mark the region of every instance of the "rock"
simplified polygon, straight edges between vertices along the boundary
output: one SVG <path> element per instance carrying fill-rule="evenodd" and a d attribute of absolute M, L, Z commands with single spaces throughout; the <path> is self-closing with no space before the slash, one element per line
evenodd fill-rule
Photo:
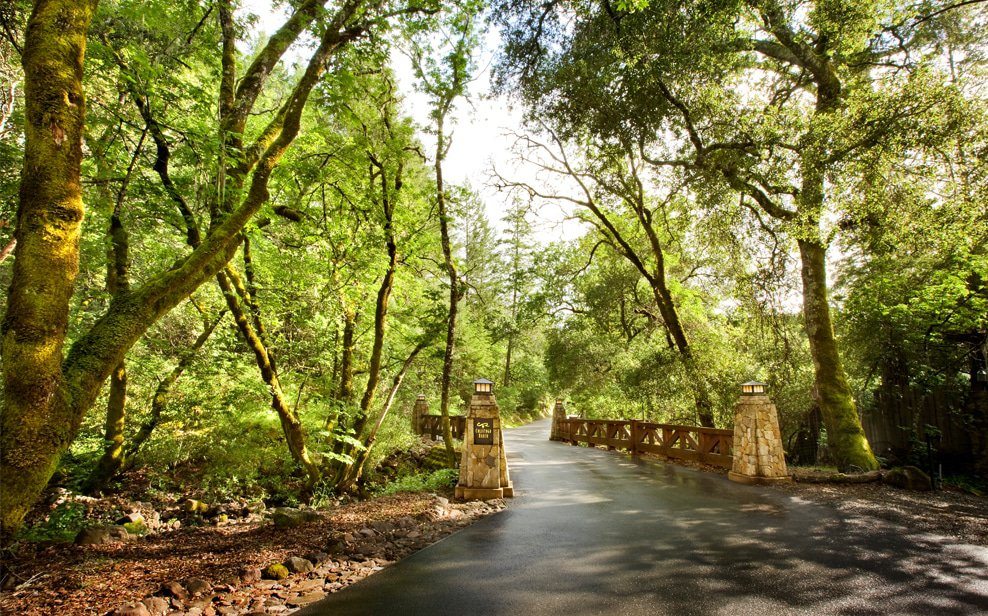
<path fill-rule="evenodd" d="M 201 578 L 190 578 L 185 582 L 185 586 L 191 596 L 199 596 L 208 593 L 211 589 L 211 585 L 205 580 Z"/>
<path fill-rule="evenodd" d="M 76 545 L 100 545 L 111 541 L 108 529 L 105 527 L 89 527 L 81 530 L 75 538 Z"/>
<path fill-rule="evenodd" d="M 99 545 L 119 541 L 125 541 L 133 538 L 125 527 L 117 525 L 110 525 L 108 526 L 98 526 L 85 528 L 78 533 L 75 539 L 75 543 L 79 545 Z"/>
<path fill-rule="evenodd" d="M 377 534 L 373 529 L 369 528 L 363 528 L 358 531 L 360 535 L 368 538 L 373 537 Z"/>
<path fill-rule="evenodd" d="M 302 557 L 309 561 L 314 565 L 317 566 L 322 564 L 330 559 L 330 555 L 324 552 L 315 552 L 309 552 Z"/>
<path fill-rule="evenodd" d="M 313 570 L 313 563 L 306 559 L 297 557 L 289 557 L 283 564 L 288 570 L 294 573 L 307 573 Z"/>
<path fill-rule="evenodd" d="M 129 522 L 123 525 L 123 527 L 129 535 L 135 536 L 139 536 L 147 534 L 148 528 L 142 518 L 142 520 L 135 522 Z"/>
<path fill-rule="evenodd" d="M 265 568 L 262 573 L 262 577 L 265 579 L 274 580 L 283 580 L 289 577 L 289 570 L 284 564 L 276 563 Z"/>
<path fill-rule="evenodd" d="M 326 597 L 327 596 L 325 592 L 317 591 L 313 591 L 302 595 L 290 602 L 292 606 L 297 607 L 305 606 L 318 601 Z"/>
<path fill-rule="evenodd" d="M 107 527 L 111 538 L 116 541 L 126 541 L 134 538 L 125 526 L 117 525 L 112 525 Z"/>
<path fill-rule="evenodd" d="M 309 510 L 301 510 L 293 508 L 283 507 L 274 510 L 272 517 L 275 526 L 279 528 L 291 528 L 304 523 L 320 520 L 321 516 L 317 512 Z"/>
<path fill-rule="evenodd" d="M 244 567 L 239 570 L 238 575 L 239 579 L 244 583 L 250 584 L 261 580 L 262 576 L 262 572 L 260 568 L 254 567 Z"/>
<path fill-rule="evenodd" d="M 123 526 L 129 523 L 146 523 L 144 516 L 138 512 L 132 512 L 127 514 L 116 520 L 115 524 Z"/>
<path fill-rule="evenodd" d="M 197 500 L 189 498 L 183 502 L 183 508 L 186 512 L 203 514 L 209 511 L 209 505 Z"/>
<path fill-rule="evenodd" d="M 189 598 L 189 593 L 183 585 L 177 581 L 165 582 L 156 594 L 159 596 L 172 597 L 180 601 L 184 601 Z"/>
<path fill-rule="evenodd" d="M 115 609 L 109 613 L 109 616 L 151 616 L 147 606 L 140 602 L 136 603 L 132 603 L 126 604 Z"/>
<path fill-rule="evenodd" d="M 884 475 L 883 482 L 890 485 L 904 489 L 920 491 L 928 491 L 932 490 L 932 482 L 929 476 L 920 469 L 914 466 L 906 466 L 902 467 L 894 468 Z"/>
<path fill-rule="evenodd" d="M 160 597 L 150 597 L 142 600 L 150 615 L 151 616 L 165 616 L 170 610 L 170 606 L 167 601 Z"/>
<path fill-rule="evenodd" d="M 435 500 L 437 505 L 444 508 L 448 506 L 449 504 L 449 500 L 443 497 L 441 497 L 437 496 Z"/>

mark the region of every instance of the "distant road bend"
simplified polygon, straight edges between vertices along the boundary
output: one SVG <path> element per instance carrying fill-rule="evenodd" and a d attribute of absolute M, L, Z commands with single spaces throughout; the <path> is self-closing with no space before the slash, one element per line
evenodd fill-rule
<path fill-rule="evenodd" d="M 988 549 L 911 531 L 872 518 L 857 520 L 820 505 L 809 504 L 768 489 L 737 485 L 718 475 L 548 441 L 549 423 L 545 420 L 505 432 L 516 497 L 507 510 L 487 518 L 302 611 L 299 615 L 539 615 L 628 614 L 713 615 L 824 614 L 869 615 L 904 614 L 988 614 Z"/>

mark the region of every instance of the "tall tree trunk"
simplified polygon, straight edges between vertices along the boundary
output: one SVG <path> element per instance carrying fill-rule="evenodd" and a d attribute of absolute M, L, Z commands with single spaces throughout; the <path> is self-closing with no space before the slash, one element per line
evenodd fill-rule
<path fill-rule="evenodd" d="M 126 417 L 127 377 L 125 365 L 122 361 L 110 375 L 110 386 L 104 430 L 105 447 L 102 456 L 93 470 L 83 490 L 87 493 L 94 493 L 103 489 L 122 467 L 124 460 L 123 452 L 125 443 L 124 432 Z"/>
<path fill-rule="evenodd" d="M 338 386 L 335 396 L 336 406 L 327 416 L 324 428 L 331 436 L 339 428 L 346 428 L 347 421 L 346 411 L 353 402 L 354 386 L 353 380 L 354 372 L 355 333 L 358 316 L 355 310 L 351 309 L 345 299 L 341 299 L 342 311 L 344 322 L 340 353 Z"/>
<path fill-rule="evenodd" d="M 107 378 L 123 359 L 127 350 L 162 316 L 223 269 L 237 251 L 241 229 L 268 199 L 268 185 L 272 172 L 297 135 L 309 95 L 327 67 L 329 58 L 341 47 L 364 34 L 365 27 L 350 23 L 362 5 L 361 0 L 347 1 L 326 24 L 320 43 L 272 124 L 248 150 L 243 167 L 251 175 L 237 207 L 219 221 L 195 250 L 124 296 L 113 298 L 105 313 L 75 341 L 63 361 L 69 303 L 78 269 L 80 223 L 84 213 L 81 196 L 80 168 L 84 113 L 82 74 L 86 34 L 97 0 L 37 0 L 27 28 L 24 56 L 26 116 L 24 166 L 22 170 L 15 259 L 6 312 L 0 326 L 4 392 L 0 431 L 0 535 L 6 536 L 17 529 L 47 483 Z M 237 114 L 248 117 L 271 69 L 290 45 L 320 11 L 321 2 L 308 2 L 311 11 L 300 17 L 298 10 L 266 44 L 241 80 L 234 100 Z"/>
<path fill-rule="evenodd" d="M 84 489 L 88 494 L 101 490 L 123 466 L 124 431 L 126 422 L 127 402 L 127 374 L 125 361 L 121 361 L 114 369 L 110 377 L 110 387 L 104 431 L 104 452 L 90 476 Z M 114 297 L 129 291 L 129 235 L 122 221 L 122 211 L 131 177 L 142 150 L 147 131 L 145 129 L 140 138 L 115 198 L 107 234 L 111 245 L 107 259 L 106 290 Z"/>
<path fill-rule="evenodd" d="M 441 378 L 441 395 L 440 408 L 443 438 L 447 456 L 447 462 L 450 467 L 455 467 L 455 454 L 449 416 L 449 400 L 456 331 L 457 307 L 461 296 L 455 264 L 453 260 L 449 229 L 449 217 L 446 206 L 442 164 L 447 148 L 443 127 L 443 118 L 441 115 L 437 122 L 437 147 L 435 165 L 436 192 L 441 235 L 441 242 L 444 259 L 444 265 L 450 281 L 446 340 Z"/>
<path fill-rule="evenodd" d="M 363 469 L 370 454 L 378 433 L 393 404 L 395 398 L 409 369 L 417 356 L 429 344 L 429 340 L 422 340 L 412 351 L 403 363 L 401 368 L 394 378 L 379 417 L 370 433 L 364 442 L 364 449 L 359 452 L 354 462 L 350 465 L 347 473 L 342 482 L 337 485 L 337 490 L 341 492 L 349 490 L 356 481 L 361 477 Z"/>
<path fill-rule="evenodd" d="M 227 313 L 224 309 L 216 319 L 206 325 L 203 331 L 186 351 L 182 355 L 177 364 L 159 384 L 152 399 L 152 403 L 149 416 L 126 446 L 123 464 L 125 468 L 130 468 L 141 448 L 150 438 L 154 431 L 163 421 L 164 410 L 168 404 L 172 394 L 171 390 L 180 377 L 193 362 L 198 352 L 207 341 Z"/>
<path fill-rule="evenodd" d="M 238 274 L 232 267 L 228 267 L 217 275 L 217 281 L 222 291 L 228 307 L 235 320 L 237 327 L 254 356 L 261 375 L 271 394 L 271 405 L 277 414 L 291 455 L 295 461 L 303 467 L 309 479 L 309 483 L 313 484 L 321 478 L 321 471 L 310 455 L 306 446 L 304 429 L 295 409 L 291 408 L 282 390 L 277 372 L 272 364 L 266 347 L 253 328 L 244 309 L 244 304 L 249 305 L 252 301 Z"/>
<path fill-rule="evenodd" d="M 803 307 L 805 326 L 815 370 L 815 388 L 827 433 L 827 442 L 840 470 L 858 469 L 865 471 L 877 469 L 877 464 L 860 422 L 852 392 L 840 359 L 831 319 L 826 278 L 826 251 L 821 242 L 801 239 L 798 243 L 801 259 L 801 272 L 803 288 Z"/>
<path fill-rule="evenodd" d="M 62 368 L 69 304 L 78 270 L 80 229 L 84 213 L 80 176 L 85 109 L 82 81 L 88 27 L 97 6 L 96 0 L 37 0 L 27 24 L 22 60 L 25 84 L 25 145 L 15 234 L 16 247 L 6 314 L 0 327 L 4 393 L 0 437 L 0 540 L 16 530 L 52 475 L 59 458 L 71 442 L 81 418 L 72 406 L 72 392 L 65 385 Z"/>
<path fill-rule="evenodd" d="M 664 276 L 650 278 L 654 296 L 664 323 L 674 344 L 686 373 L 693 396 L 699 422 L 703 427 L 714 427 L 713 406 L 710 396 L 708 387 L 702 371 L 698 366 L 678 313 L 664 279 Z M 660 259 L 659 268 L 663 267 Z"/>

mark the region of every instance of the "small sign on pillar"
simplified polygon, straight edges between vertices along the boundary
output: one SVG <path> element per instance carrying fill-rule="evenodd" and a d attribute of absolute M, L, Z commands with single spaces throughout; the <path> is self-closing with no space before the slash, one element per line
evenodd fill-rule
<path fill-rule="evenodd" d="M 484 500 L 513 496 L 513 485 L 510 480 L 503 442 L 499 411 L 493 392 L 493 383 L 485 379 L 479 379 L 474 382 L 475 389 L 471 399 L 463 439 L 463 448 L 458 483 L 455 489 L 455 498 L 470 500 Z"/>

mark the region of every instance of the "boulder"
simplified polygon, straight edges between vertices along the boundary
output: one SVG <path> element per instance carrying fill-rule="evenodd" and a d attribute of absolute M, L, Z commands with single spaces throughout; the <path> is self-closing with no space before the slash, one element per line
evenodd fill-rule
<path fill-rule="evenodd" d="M 109 612 L 109 616 L 151 616 L 147 606 L 139 602 L 124 604 Z"/>
<path fill-rule="evenodd" d="M 82 529 L 77 535 L 74 542 L 79 545 L 99 545 L 119 541 L 125 541 L 133 538 L 125 527 L 117 525 L 109 525 L 105 526 L 95 526 Z"/>
<path fill-rule="evenodd" d="M 142 514 L 138 512 L 132 512 L 127 514 L 116 520 L 115 524 L 122 526 L 128 524 L 137 524 L 135 523 L 145 524 L 146 520 Z"/>
<path fill-rule="evenodd" d="M 204 514 L 209 511 L 209 505 L 203 502 L 189 498 L 184 501 L 183 508 L 186 512 L 193 513 Z"/>
<path fill-rule="evenodd" d="M 330 555 L 324 552 L 318 551 L 314 552 L 310 552 L 304 555 L 303 557 L 314 565 L 317 566 L 322 564 L 330 559 Z"/>
<path fill-rule="evenodd" d="M 169 603 L 164 599 L 160 597 L 150 597 L 143 600 L 140 602 L 144 604 L 151 616 L 164 616 L 171 611 Z"/>
<path fill-rule="evenodd" d="M 156 594 L 159 596 L 172 597 L 180 601 L 184 601 L 189 598 L 189 593 L 183 585 L 176 581 L 163 583 L 159 590 Z"/>
<path fill-rule="evenodd" d="M 275 508 L 272 514 L 272 520 L 277 528 L 292 528 L 304 523 L 315 521 L 322 518 L 317 512 L 309 510 L 301 510 L 294 508 L 285 507 Z"/>
<path fill-rule="evenodd" d="M 82 529 L 75 538 L 76 545 L 100 545 L 111 541 L 108 529 L 105 527 L 88 527 Z"/>
<path fill-rule="evenodd" d="M 313 570 L 313 563 L 306 559 L 298 557 L 290 557 L 283 563 L 286 568 L 293 573 L 307 573 Z"/>
<path fill-rule="evenodd" d="M 208 593 L 212 587 L 207 581 L 201 578 L 189 578 L 185 583 L 185 587 L 192 596 L 199 596 Z"/>
<path fill-rule="evenodd" d="M 265 579 L 274 580 L 283 580 L 289 578 L 289 570 L 284 564 L 276 563 L 265 568 L 262 573 L 262 577 Z"/>
<path fill-rule="evenodd" d="M 929 476 L 920 469 L 914 466 L 907 466 L 890 469 L 883 477 L 883 483 L 904 489 L 920 491 L 928 491 L 932 490 L 932 482 Z"/>
<path fill-rule="evenodd" d="M 260 581 L 262 574 L 261 569 L 256 567 L 244 567 L 239 570 L 238 575 L 241 582 L 249 584 Z"/>

